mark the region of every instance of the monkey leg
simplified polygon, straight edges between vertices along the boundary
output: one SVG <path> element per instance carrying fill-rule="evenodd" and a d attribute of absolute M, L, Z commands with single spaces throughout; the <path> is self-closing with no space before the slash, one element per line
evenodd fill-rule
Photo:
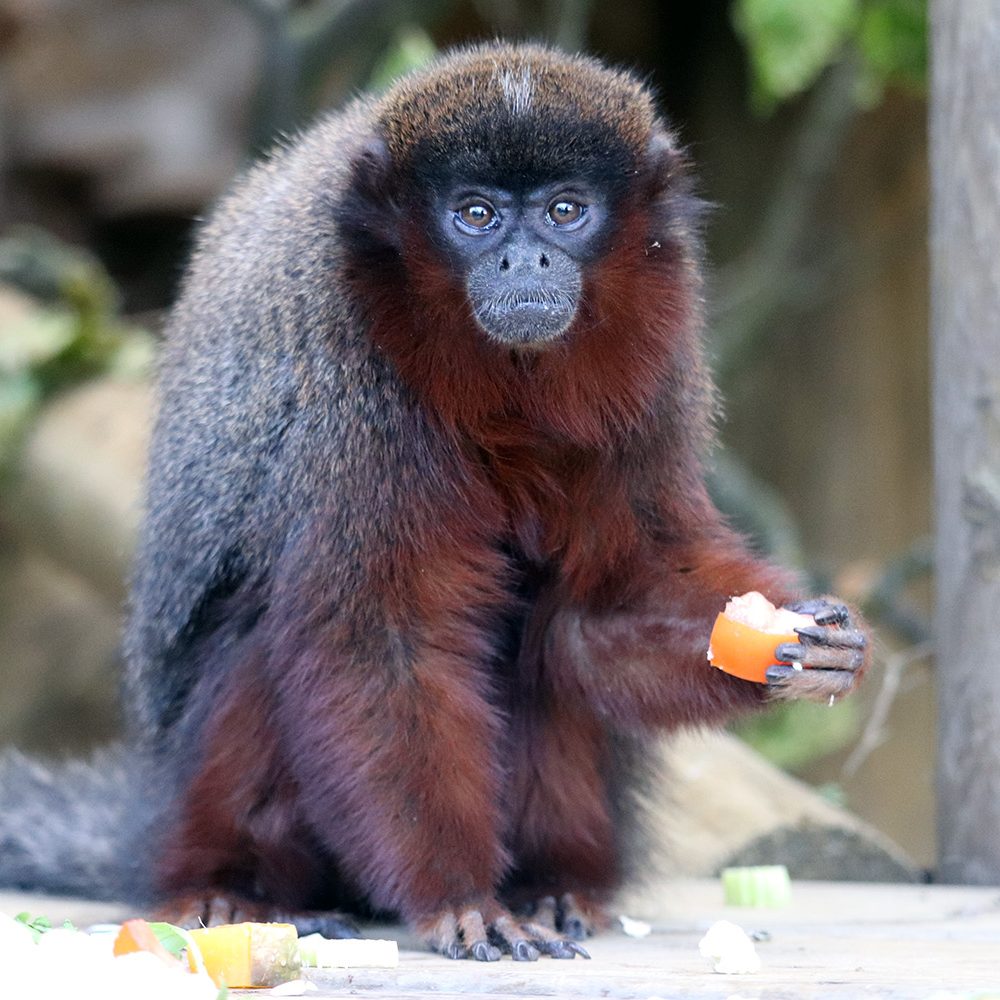
<path fill-rule="evenodd" d="M 516 961 L 535 961 L 543 954 L 558 959 L 589 958 L 587 951 L 578 944 L 560 935 L 551 928 L 527 918 L 516 917 L 494 899 L 444 910 L 429 917 L 414 922 L 414 927 L 434 950 L 454 959 L 471 958 L 481 961 L 496 961 L 506 952 Z"/>
<path fill-rule="evenodd" d="M 530 914 L 532 923 L 580 940 L 608 925 L 605 905 L 621 881 L 620 840 L 607 787 L 608 769 L 613 769 L 611 749 L 606 733 L 592 713 L 572 711 L 553 699 L 543 706 L 529 706 L 521 717 L 515 716 L 511 776 L 512 815 L 517 819 L 511 834 L 515 866 L 502 895 L 520 912 Z"/>
<path fill-rule="evenodd" d="M 509 861 L 500 839 L 501 766 L 494 749 L 500 743 L 500 721 L 489 699 L 487 678 L 464 658 L 400 643 L 397 650 L 412 650 L 412 661 L 392 673 L 369 664 L 364 672 L 329 668 L 313 679 L 297 664 L 288 668 L 306 682 L 282 695 L 296 777 L 310 792 L 299 799 L 311 825 L 351 882 L 361 887 L 377 908 L 399 912 L 431 947 L 450 957 L 492 961 L 509 952 L 517 960 L 537 959 L 541 953 L 566 959 L 581 952 L 549 929 L 523 927 L 496 899 L 495 890 Z M 309 690 L 307 698 L 294 699 L 296 690 Z M 305 660 L 316 665 L 322 660 L 311 654 Z"/>
<path fill-rule="evenodd" d="M 242 668 L 232 674 L 232 681 L 219 692 L 201 732 L 202 753 L 178 801 L 174 825 L 163 831 L 155 878 L 163 901 L 158 908 L 158 918 L 187 928 L 248 921 L 293 923 L 302 935 L 317 932 L 332 938 L 359 937 L 359 932 L 348 916 L 311 906 L 325 894 L 340 895 L 316 845 L 299 820 L 298 787 L 282 760 L 280 741 L 274 725 L 273 702 L 259 669 L 260 656 L 243 646 Z"/>

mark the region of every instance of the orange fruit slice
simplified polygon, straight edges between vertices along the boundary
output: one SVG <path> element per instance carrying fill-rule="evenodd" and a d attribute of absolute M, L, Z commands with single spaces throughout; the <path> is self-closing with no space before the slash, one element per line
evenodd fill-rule
<path fill-rule="evenodd" d="M 710 637 L 708 658 L 711 665 L 739 678 L 757 683 L 766 683 L 766 670 L 779 662 L 774 655 L 777 645 L 797 642 L 799 638 L 793 629 L 815 623 L 812 617 L 777 608 L 756 591 L 730 600 L 724 612 L 718 615 Z"/>

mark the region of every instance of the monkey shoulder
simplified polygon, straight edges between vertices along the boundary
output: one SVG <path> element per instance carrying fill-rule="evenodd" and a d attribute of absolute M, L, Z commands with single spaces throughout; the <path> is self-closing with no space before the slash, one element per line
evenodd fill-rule
<path fill-rule="evenodd" d="M 331 529 L 390 525 L 406 504 L 402 483 L 433 467 L 441 447 L 417 406 L 366 336 L 365 320 L 348 295 L 334 209 L 347 178 L 346 160 L 367 131 L 366 107 L 362 102 L 317 124 L 296 143 L 276 151 L 235 185 L 205 224 L 166 330 L 146 492 L 146 513 L 134 569 L 128 647 L 133 674 L 157 673 L 190 631 L 193 617 L 216 590 L 231 590 L 241 576 L 273 566 L 291 534 L 307 521 L 327 518 Z"/>

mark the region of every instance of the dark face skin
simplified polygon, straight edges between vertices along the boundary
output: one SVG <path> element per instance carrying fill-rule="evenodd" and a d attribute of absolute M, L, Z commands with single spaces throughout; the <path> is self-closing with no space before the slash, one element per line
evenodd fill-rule
<path fill-rule="evenodd" d="M 465 279 L 466 292 L 477 324 L 490 339 L 507 347 L 540 348 L 560 338 L 572 324 L 580 302 L 584 266 L 597 257 L 599 241 L 608 223 L 607 201 L 592 185 L 558 181 L 526 191 L 510 191 L 488 185 L 469 185 L 452 189 L 436 204 L 435 217 L 449 254 Z"/>

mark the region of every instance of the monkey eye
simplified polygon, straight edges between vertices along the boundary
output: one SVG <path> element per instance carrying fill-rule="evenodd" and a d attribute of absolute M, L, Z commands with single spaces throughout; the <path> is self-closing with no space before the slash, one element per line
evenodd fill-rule
<path fill-rule="evenodd" d="M 498 222 L 498 214 L 492 206 L 483 201 L 474 201 L 463 206 L 455 214 L 456 222 L 460 223 L 462 228 L 481 232 L 491 229 Z"/>
<path fill-rule="evenodd" d="M 580 221 L 585 213 L 585 206 L 578 202 L 569 199 L 561 198 L 552 202 L 547 209 L 546 217 L 551 224 L 561 227 L 570 226 Z"/>

